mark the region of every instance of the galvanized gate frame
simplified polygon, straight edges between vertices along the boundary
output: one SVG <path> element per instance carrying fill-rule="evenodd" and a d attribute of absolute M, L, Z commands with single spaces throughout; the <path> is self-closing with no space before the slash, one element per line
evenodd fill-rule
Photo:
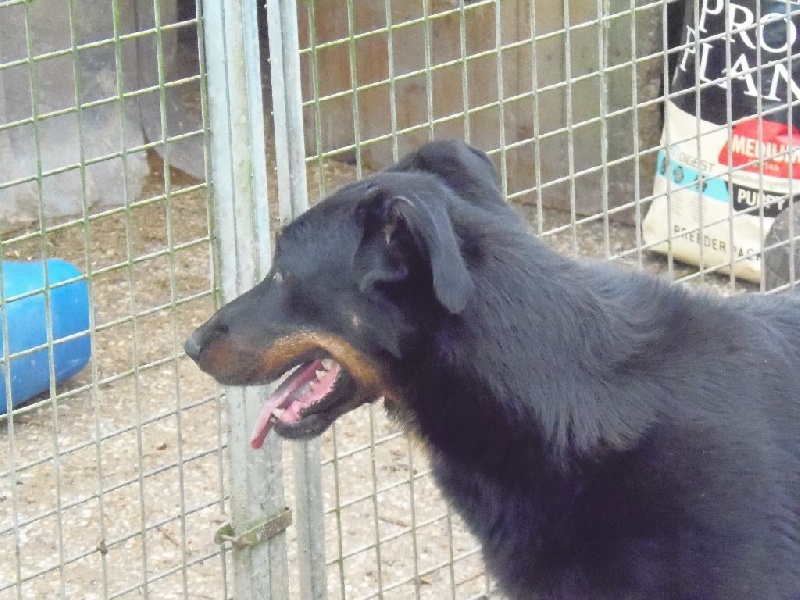
<path fill-rule="evenodd" d="M 214 201 L 214 227 L 217 246 L 217 279 L 222 302 L 228 302 L 257 283 L 269 270 L 271 259 L 263 106 L 258 39 L 256 0 L 204 0 L 202 5 L 205 54 L 208 78 L 208 97 Z M 227 388 L 228 422 L 228 448 L 230 459 L 230 536 L 243 542 L 232 545 L 235 595 L 243 599 L 286 600 L 288 596 L 286 537 L 283 531 L 264 539 L 256 533 L 252 545 L 240 536 L 254 523 L 266 521 L 284 510 L 281 451 L 278 441 L 269 440 L 263 452 L 253 453 L 248 445 L 249 430 L 265 398 L 266 390 L 262 388 Z"/>
<path fill-rule="evenodd" d="M 204 43 L 207 67 L 215 228 L 221 300 L 225 303 L 247 290 L 265 276 L 272 264 L 267 189 L 265 131 L 259 48 L 257 0 L 203 0 Z M 263 452 L 254 453 L 247 442 L 251 427 L 267 392 L 262 388 L 228 388 L 231 523 L 220 531 L 218 540 L 232 542 L 235 595 L 241 599 L 284 600 L 289 595 L 289 574 L 285 531 L 291 518 L 285 508 L 280 441 L 272 438 Z M 280 218 L 283 224 L 308 208 L 307 197 L 296 7 L 295 0 L 268 0 L 267 4 Z M 315 441 L 294 444 L 295 480 L 297 484 L 296 513 L 300 598 L 319 599 L 326 597 L 323 508 L 319 443 Z"/>
<path fill-rule="evenodd" d="M 271 68 L 271 87 L 273 103 L 280 220 L 282 225 L 308 209 L 308 195 L 303 128 L 303 111 L 296 0 L 267 0 L 267 14 Z M 327 594 L 326 579 L 324 509 L 322 486 L 321 457 L 319 441 L 315 440 L 293 443 L 297 546 L 300 597 L 312 600 L 323 600 Z"/>

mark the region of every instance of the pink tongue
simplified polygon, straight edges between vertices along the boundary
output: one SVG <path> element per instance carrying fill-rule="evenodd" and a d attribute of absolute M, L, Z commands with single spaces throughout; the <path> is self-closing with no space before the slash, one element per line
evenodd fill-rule
<path fill-rule="evenodd" d="M 251 435 L 251 446 L 255 449 L 261 448 L 267 435 L 275 423 L 275 418 L 271 413 L 277 408 L 285 408 L 292 402 L 292 394 L 316 378 L 316 370 L 323 367 L 318 359 L 302 366 L 278 387 L 267 400 L 262 408 Z"/>
<path fill-rule="evenodd" d="M 339 366 L 335 363 L 322 377 L 314 390 L 302 396 L 297 394 L 305 385 L 317 379 L 316 372 L 320 370 L 325 370 L 320 360 L 316 360 L 301 366 L 279 386 L 267 400 L 262 408 L 251 435 L 251 447 L 255 449 L 261 448 L 267 435 L 277 421 L 277 417 L 272 414 L 275 409 L 284 409 L 293 416 L 292 421 L 300 418 L 299 411 L 311 404 L 322 399 L 332 387 L 339 372 Z M 290 405 L 295 402 L 299 402 L 298 408 Z M 298 414 L 291 413 L 294 409 Z"/>

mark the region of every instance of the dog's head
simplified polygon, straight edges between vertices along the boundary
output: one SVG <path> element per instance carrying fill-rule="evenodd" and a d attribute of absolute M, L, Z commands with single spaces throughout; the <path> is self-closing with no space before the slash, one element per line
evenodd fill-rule
<path fill-rule="evenodd" d="M 205 371 L 226 385 L 252 385 L 270 383 L 289 373 L 266 402 L 255 427 L 251 444 L 260 447 L 271 428 L 287 438 L 307 438 L 321 434 L 338 416 L 383 395 L 389 402 L 402 400 L 397 376 L 418 361 L 416 350 L 435 329 L 436 320 L 461 313 L 470 300 L 474 285 L 448 211 L 459 202 L 483 207 L 502 202 L 491 164 L 484 154 L 458 142 L 434 142 L 419 149 L 389 169 L 340 189 L 287 226 L 277 243 L 272 269 L 263 282 L 225 306 L 190 336 L 185 345 L 186 353 Z"/>

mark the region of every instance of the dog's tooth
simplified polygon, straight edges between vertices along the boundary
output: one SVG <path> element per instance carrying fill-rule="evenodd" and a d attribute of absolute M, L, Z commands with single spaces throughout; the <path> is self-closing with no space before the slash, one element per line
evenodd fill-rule
<path fill-rule="evenodd" d="M 322 378 L 326 373 L 326 370 L 316 370 L 315 373 L 318 380 Z"/>
<path fill-rule="evenodd" d="M 331 358 L 326 358 L 321 361 L 322 365 L 323 366 L 325 370 L 330 370 L 333 366 L 334 362 Z"/>
<path fill-rule="evenodd" d="M 282 417 L 285 412 L 285 409 L 276 407 L 272 412 L 271 414 L 273 418 L 279 419 Z"/>

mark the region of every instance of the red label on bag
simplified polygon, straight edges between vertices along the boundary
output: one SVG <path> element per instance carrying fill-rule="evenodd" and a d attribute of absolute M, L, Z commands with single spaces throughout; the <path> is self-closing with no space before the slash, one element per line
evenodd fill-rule
<path fill-rule="evenodd" d="M 741 167 L 746 171 L 757 173 L 761 172 L 765 175 L 775 177 L 800 179 L 800 129 L 795 127 L 790 131 L 788 125 L 776 122 L 756 119 L 752 119 L 734 126 L 730 140 L 720 151 L 718 158 L 719 164 Z"/>

